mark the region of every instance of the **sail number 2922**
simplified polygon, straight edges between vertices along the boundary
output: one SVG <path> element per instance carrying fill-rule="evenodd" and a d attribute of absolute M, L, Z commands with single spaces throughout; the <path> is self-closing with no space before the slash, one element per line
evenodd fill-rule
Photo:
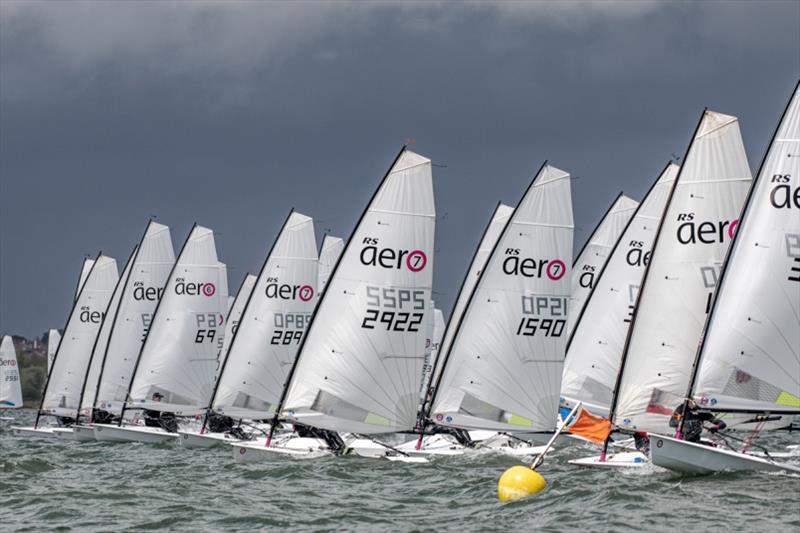
<path fill-rule="evenodd" d="M 367 305 L 361 326 L 366 329 L 384 329 L 388 331 L 407 332 L 418 332 L 423 319 L 427 300 L 424 290 L 399 289 L 383 287 L 366 286 Z"/>

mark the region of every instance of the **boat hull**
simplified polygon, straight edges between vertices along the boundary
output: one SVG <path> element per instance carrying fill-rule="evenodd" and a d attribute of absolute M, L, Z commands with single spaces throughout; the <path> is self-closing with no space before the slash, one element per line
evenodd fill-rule
<path fill-rule="evenodd" d="M 722 471 L 786 471 L 800 473 L 800 468 L 791 465 L 779 464 L 764 458 L 662 436 L 651 438 L 651 457 L 653 464 L 677 472 L 685 474 L 707 474 Z"/>
<path fill-rule="evenodd" d="M 576 459 L 568 461 L 571 464 L 583 467 L 598 468 L 640 468 L 650 463 L 649 458 L 640 452 L 620 452 L 607 455 L 605 461 L 601 461 L 601 455 Z"/>
<path fill-rule="evenodd" d="M 71 426 L 73 427 L 55 428 L 53 429 L 53 433 L 58 439 L 80 442 L 95 441 L 93 427 L 89 426 Z"/>
<path fill-rule="evenodd" d="M 275 443 L 267 448 L 264 440 L 232 443 L 234 461 L 243 463 L 273 460 L 277 457 L 282 456 L 297 459 L 314 459 L 333 455 L 333 453 L 324 441 L 320 439 L 300 437 L 294 437 Z"/>
<path fill-rule="evenodd" d="M 181 447 L 189 449 L 206 449 L 227 444 L 235 443 L 240 441 L 223 433 L 207 433 L 201 434 L 197 432 L 189 431 L 179 431 L 179 440 Z"/>
<path fill-rule="evenodd" d="M 54 427 L 41 427 L 37 428 L 33 427 L 12 427 L 14 434 L 18 436 L 36 437 L 47 438 L 55 438 L 56 436 L 54 433 Z"/>
<path fill-rule="evenodd" d="M 121 426 L 102 424 L 97 424 L 93 425 L 94 433 L 95 440 L 106 442 L 136 442 L 154 444 L 173 441 L 178 438 L 178 433 L 170 433 L 160 428 L 156 428 L 143 426 Z"/>

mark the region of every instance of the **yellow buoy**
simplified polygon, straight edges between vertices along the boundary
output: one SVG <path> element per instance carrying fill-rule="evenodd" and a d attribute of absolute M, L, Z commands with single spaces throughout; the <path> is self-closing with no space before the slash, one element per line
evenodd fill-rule
<path fill-rule="evenodd" d="M 539 473 L 526 466 L 517 465 L 510 468 L 503 473 L 498 482 L 497 494 L 500 501 L 505 502 L 517 500 L 524 498 L 542 491 L 546 486 L 546 481 Z"/>

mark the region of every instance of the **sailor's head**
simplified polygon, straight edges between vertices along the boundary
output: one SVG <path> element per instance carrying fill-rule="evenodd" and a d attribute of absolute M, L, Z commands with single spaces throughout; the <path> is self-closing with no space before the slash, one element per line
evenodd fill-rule
<path fill-rule="evenodd" d="M 159 402 L 163 399 L 163 395 L 162 394 L 158 392 L 154 392 L 152 396 L 152 400 L 155 401 L 159 401 Z"/>
<path fill-rule="evenodd" d="M 687 405 L 688 409 L 692 410 L 697 409 L 698 406 L 697 403 L 691 398 L 687 400 Z"/>

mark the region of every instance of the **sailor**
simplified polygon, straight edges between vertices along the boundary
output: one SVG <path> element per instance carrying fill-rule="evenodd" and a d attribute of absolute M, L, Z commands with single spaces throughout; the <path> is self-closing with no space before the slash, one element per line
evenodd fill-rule
<path fill-rule="evenodd" d="M 170 432 L 177 432 L 178 428 L 174 413 L 145 409 L 143 415 L 145 425 L 151 427 L 159 427 Z M 154 392 L 151 399 L 156 402 L 160 402 L 163 398 L 162 394 L 158 392 Z"/>
<path fill-rule="evenodd" d="M 704 427 L 703 425 L 706 421 L 714 425 L 708 430 L 713 433 L 719 430 L 725 429 L 727 425 L 724 421 L 715 417 L 713 413 L 706 411 L 701 411 L 694 400 L 690 399 L 686 403 L 682 403 L 676 408 L 671 417 L 669 423 L 670 427 L 677 428 L 681 427 L 681 419 L 683 419 L 683 424 L 682 431 L 684 440 L 695 443 L 701 443 L 700 438 Z M 684 404 L 687 409 L 684 415 Z"/>
<path fill-rule="evenodd" d="M 633 436 L 634 440 L 635 448 L 640 452 L 645 455 L 649 455 L 649 451 L 650 443 L 648 435 L 646 432 L 635 432 Z"/>

